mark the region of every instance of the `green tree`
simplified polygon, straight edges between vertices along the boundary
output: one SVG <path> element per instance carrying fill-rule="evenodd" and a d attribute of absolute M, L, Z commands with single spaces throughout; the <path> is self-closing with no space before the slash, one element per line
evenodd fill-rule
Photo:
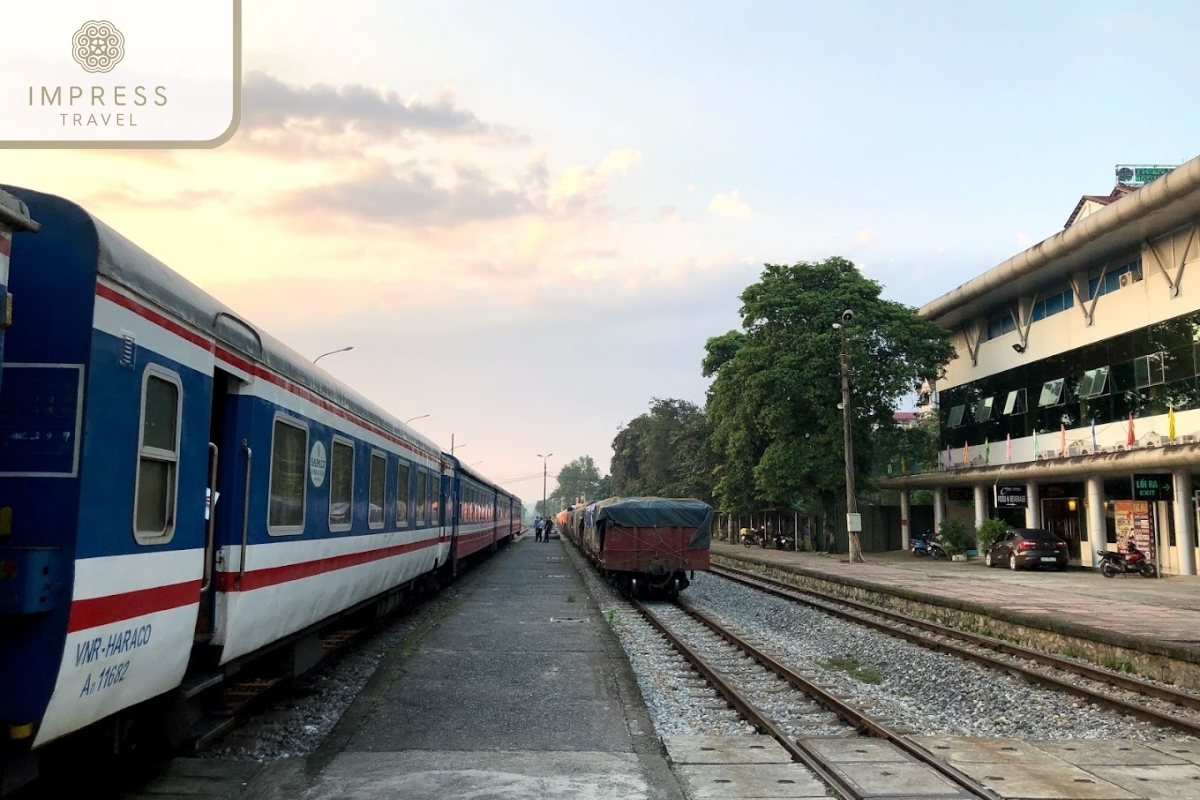
<path fill-rule="evenodd" d="M 591 455 L 577 458 L 563 466 L 556 477 L 557 486 L 553 498 L 559 502 L 549 505 L 553 509 L 561 509 L 563 499 L 569 506 L 582 497 L 588 501 L 596 499 L 601 481 L 601 476 Z"/>
<path fill-rule="evenodd" d="M 703 374 L 714 379 L 708 394 L 708 416 L 718 457 L 715 494 L 723 510 L 742 511 L 764 506 L 811 502 L 830 510 L 845 490 L 840 372 L 840 332 L 832 327 L 846 309 L 854 310 L 854 321 L 846 326 L 856 475 L 869 476 L 878 455 L 868 440 L 883 430 L 896 427 L 892 416 L 896 403 L 924 377 L 938 377 L 954 354 L 947 331 L 918 316 L 914 308 L 881 298 L 882 285 L 863 276 L 851 261 L 835 256 L 824 261 L 765 266 L 760 279 L 741 294 L 742 329 L 707 340 Z M 852 560 L 862 560 L 855 551 L 856 537 L 852 536 Z"/>
<path fill-rule="evenodd" d="M 684 400 L 653 398 L 649 412 L 638 416 L 618 432 L 613 442 L 613 456 L 610 473 L 613 494 L 675 497 L 690 497 L 711 502 L 714 455 L 711 446 L 711 434 L 705 412 L 695 404 Z"/>

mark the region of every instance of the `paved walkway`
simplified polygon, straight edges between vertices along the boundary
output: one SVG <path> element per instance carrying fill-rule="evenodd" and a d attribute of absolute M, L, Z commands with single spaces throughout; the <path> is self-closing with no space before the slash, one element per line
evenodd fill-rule
<path fill-rule="evenodd" d="M 559 798 L 681 800 L 683 795 L 667 763 L 622 650 L 559 541 L 543 543 L 526 536 L 477 568 L 481 573 L 468 582 L 457 606 L 418 642 L 403 646 L 388 656 L 321 749 L 301 765 L 280 768 L 255 783 L 268 789 L 257 796 L 329 800 L 481 798 Z"/>
<path fill-rule="evenodd" d="M 1165 643 L 1194 652 L 1196 661 L 1200 661 L 1200 576 L 1171 576 L 1155 580 L 1132 575 L 1106 579 L 1096 571 L 1079 569 L 1065 571 L 988 569 L 980 559 L 957 562 L 917 558 L 906 552 L 868 553 L 865 564 L 850 564 L 843 555 L 784 552 L 713 541 L 712 553 L 737 558 L 749 558 L 884 586 L 893 586 L 936 599 L 966 601 L 1034 617 L 1046 617 L 1084 627 L 1114 632 L 1128 637 Z"/>

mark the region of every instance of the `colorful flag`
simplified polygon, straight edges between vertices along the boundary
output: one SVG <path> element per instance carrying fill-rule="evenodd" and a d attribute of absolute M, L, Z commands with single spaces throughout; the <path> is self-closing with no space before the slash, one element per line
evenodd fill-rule
<path fill-rule="evenodd" d="M 1172 441 L 1176 438 L 1176 428 L 1174 410 L 1173 412 L 1173 406 L 1168 409 L 1168 439 Z"/>
<path fill-rule="evenodd" d="M 966 441 L 964 441 L 963 452 L 963 466 L 970 466 L 970 460 L 969 447 Z"/>
<path fill-rule="evenodd" d="M 1034 457 L 1035 459 L 1039 456 L 1038 434 L 1036 428 L 1033 437 L 1033 441 Z"/>
<path fill-rule="evenodd" d="M 985 438 L 985 442 L 984 457 L 985 463 L 990 463 L 990 442 L 988 438 Z"/>
<path fill-rule="evenodd" d="M 1091 424 L 1091 432 L 1093 453 L 1098 452 L 1098 446 L 1097 442 L 1096 433 L 1095 421 L 1096 420 L 1092 419 Z"/>
<path fill-rule="evenodd" d="M 1128 424 L 1127 445 L 1132 447 L 1136 444 L 1136 439 L 1134 425 L 1134 418 L 1132 412 L 1129 413 Z"/>
<path fill-rule="evenodd" d="M 947 444 L 946 455 L 946 467 L 948 468 L 952 466 L 952 459 L 951 448 L 949 444 Z"/>
<path fill-rule="evenodd" d="M 1065 424 L 1060 422 L 1060 441 L 1059 456 L 1066 456 L 1066 443 Z"/>
<path fill-rule="evenodd" d="M 1011 434 L 1008 434 L 1006 444 L 1006 461 L 1011 462 L 1012 456 L 1012 447 Z"/>

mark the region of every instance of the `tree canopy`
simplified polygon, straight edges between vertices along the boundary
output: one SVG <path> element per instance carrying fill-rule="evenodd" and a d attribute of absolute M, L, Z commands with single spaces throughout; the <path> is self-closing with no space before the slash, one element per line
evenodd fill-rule
<path fill-rule="evenodd" d="M 653 398 L 649 412 L 638 416 L 620 430 L 613 441 L 613 457 L 610 470 L 612 494 L 622 496 L 690 497 L 708 502 L 712 501 L 712 474 L 715 460 L 711 445 L 711 434 L 705 412 L 695 404 L 684 400 Z"/>
<path fill-rule="evenodd" d="M 882 285 L 863 276 L 851 261 L 835 256 L 824 261 L 765 266 L 759 281 L 741 293 L 742 329 L 708 339 L 702 373 L 714 379 L 708 394 L 707 415 L 717 456 L 715 496 L 723 510 L 738 511 L 807 501 L 831 506 L 845 487 L 840 372 L 841 332 L 832 326 L 848 308 L 855 319 L 845 327 L 851 390 L 851 414 L 857 475 L 871 475 L 877 452 L 868 445 L 873 433 L 894 427 L 893 411 L 900 398 L 913 390 L 921 377 L 938 377 L 954 354 L 948 333 L 907 306 L 881 298 Z"/>
<path fill-rule="evenodd" d="M 548 510 L 552 516 L 581 498 L 589 501 L 606 497 L 601 491 L 604 487 L 603 482 L 592 456 L 581 456 L 564 465 L 555 478 L 557 485 L 553 492 L 548 496 L 544 507 L 540 499 L 535 504 L 535 514 L 545 515 Z"/>

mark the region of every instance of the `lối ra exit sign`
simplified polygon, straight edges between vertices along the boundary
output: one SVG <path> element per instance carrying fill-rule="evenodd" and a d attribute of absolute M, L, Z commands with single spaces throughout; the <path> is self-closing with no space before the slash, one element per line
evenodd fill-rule
<path fill-rule="evenodd" d="M 1135 474 L 1132 481 L 1133 495 L 1133 500 L 1172 500 L 1173 489 L 1170 476 L 1166 475 L 1146 474 Z"/>

